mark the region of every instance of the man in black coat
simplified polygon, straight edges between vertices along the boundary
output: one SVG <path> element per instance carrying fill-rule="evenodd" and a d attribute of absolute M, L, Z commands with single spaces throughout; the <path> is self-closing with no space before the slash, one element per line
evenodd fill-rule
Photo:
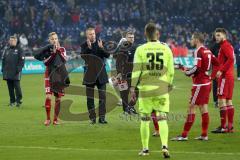
<path fill-rule="evenodd" d="M 17 37 L 13 36 L 11 36 L 9 40 L 9 46 L 6 46 L 3 52 L 2 57 L 2 69 L 3 79 L 7 81 L 8 89 L 9 90 L 10 102 L 9 106 L 14 106 L 16 102 L 16 106 L 18 107 L 21 105 L 22 101 L 22 93 L 20 85 L 21 75 L 22 68 L 24 67 L 24 56 L 23 52 L 19 46 L 18 48 L 17 41 Z"/>
<path fill-rule="evenodd" d="M 131 85 L 131 75 L 133 68 L 133 63 L 135 51 L 137 46 L 134 43 L 134 33 L 131 31 L 127 31 L 125 37 L 120 40 L 119 45 L 120 46 L 118 50 L 116 55 L 114 56 L 116 59 L 116 66 L 117 74 L 121 74 L 122 78 L 122 83 L 127 83 L 128 88 L 124 89 L 125 90 L 120 91 L 120 95 L 122 100 L 122 104 L 124 113 L 131 114 L 137 114 L 136 110 L 135 110 L 134 106 L 136 103 L 137 102 L 129 101 L 129 89 Z"/>
<path fill-rule="evenodd" d="M 106 83 L 108 83 L 108 78 L 107 73 L 105 67 L 105 58 L 107 58 L 110 56 L 104 49 L 102 40 L 97 40 L 94 28 L 88 28 L 86 31 L 86 36 L 87 38 L 86 42 L 81 45 L 81 57 L 84 59 L 85 63 L 84 72 L 83 85 L 87 85 L 86 86 L 87 105 L 89 113 L 89 117 L 91 121 L 91 125 L 96 123 L 96 115 L 94 101 L 94 87 L 97 86 L 99 95 L 99 123 L 101 124 L 105 124 L 108 122 L 105 120 L 106 108 Z"/>

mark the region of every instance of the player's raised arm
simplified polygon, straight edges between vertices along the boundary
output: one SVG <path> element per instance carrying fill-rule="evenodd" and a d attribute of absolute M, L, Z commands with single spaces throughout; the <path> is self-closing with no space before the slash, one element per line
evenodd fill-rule
<path fill-rule="evenodd" d="M 100 56 L 105 58 L 109 58 L 110 57 L 110 53 L 105 50 L 104 47 L 104 42 L 100 39 L 99 38 L 98 43 Z"/>

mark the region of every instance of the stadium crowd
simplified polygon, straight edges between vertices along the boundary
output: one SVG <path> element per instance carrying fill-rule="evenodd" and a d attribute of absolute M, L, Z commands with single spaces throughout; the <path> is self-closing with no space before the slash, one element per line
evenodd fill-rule
<path fill-rule="evenodd" d="M 0 17 L 1 28 L 0 32 L 1 46 L 4 46 L 9 36 L 15 33 L 19 34 L 21 45 L 26 48 L 24 49 L 38 47 L 42 44 L 47 41 L 47 36 L 50 31 L 57 31 L 64 47 L 68 50 L 79 50 L 81 42 L 85 40 L 84 30 L 89 26 L 96 26 L 96 34 L 105 40 L 114 40 L 118 41 L 122 31 L 129 29 L 134 30 L 136 37 L 136 42 L 143 43 L 142 32 L 143 34 L 142 26 L 149 21 L 153 21 L 157 23 L 162 33 L 161 37 L 162 41 L 166 41 L 177 50 L 185 53 L 189 47 L 189 44 L 192 32 L 198 30 L 205 33 L 208 40 L 211 41 L 211 34 L 216 27 L 224 27 L 229 30 L 230 39 L 235 46 L 240 33 L 240 28 L 238 24 L 240 24 L 240 7 L 238 0 L 220 0 L 216 1 L 212 0 L 201 1 L 195 0 L 176 0 L 172 1 L 164 0 L 153 0 L 149 1 L 145 0 L 113 0 L 83 0 L 79 1 L 75 0 L 33 0 L 29 1 L 25 0 L 18 1 L 12 0 L 2 0 L 0 3 Z"/>

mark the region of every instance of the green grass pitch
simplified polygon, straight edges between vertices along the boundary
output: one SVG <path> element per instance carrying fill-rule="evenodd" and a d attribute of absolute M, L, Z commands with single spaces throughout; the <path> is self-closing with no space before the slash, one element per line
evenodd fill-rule
<path fill-rule="evenodd" d="M 1 81 L 0 88 L 0 160 L 44 160 L 48 159 L 53 160 L 108 160 L 134 160 L 138 159 L 147 160 L 163 159 L 160 150 L 161 147 L 160 138 L 150 137 L 150 148 L 151 154 L 147 157 L 138 157 L 138 152 L 141 148 L 139 128 L 139 121 L 135 118 L 128 120 L 121 118 L 122 111 L 121 107 L 117 107 L 107 115 L 108 125 L 98 125 L 90 126 L 88 121 L 63 122 L 60 126 L 53 126 L 45 127 L 43 123 L 45 119 L 45 111 L 43 107 L 44 101 L 43 75 L 23 75 L 21 83 L 23 92 L 23 104 L 21 108 L 11 108 L 7 106 L 9 100 L 6 82 Z M 201 142 L 193 140 L 194 137 L 199 136 L 201 129 L 199 112 L 195 123 L 190 133 L 188 142 L 169 142 L 169 147 L 172 159 L 177 160 L 234 160 L 239 160 L 240 152 L 240 138 L 239 127 L 240 83 L 236 81 L 234 93 L 234 102 L 236 111 L 235 118 L 235 128 L 236 132 L 232 134 L 226 134 L 216 135 L 209 133 L 209 142 Z M 180 72 L 176 71 L 174 83 L 176 87 L 171 93 L 171 115 L 169 123 L 170 137 L 176 136 L 180 134 L 183 127 L 184 119 L 187 109 L 191 85 L 191 79 L 186 77 Z M 86 112 L 86 98 L 82 96 L 74 96 L 66 95 L 64 99 L 72 99 L 74 102 L 70 112 L 77 113 Z M 214 108 L 211 100 L 209 106 L 211 122 L 209 129 L 213 129 L 219 125 L 219 114 L 218 110 Z M 75 73 L 70 75 L 72 84 L 81 85 L 82 81 L 82 74 Z M 112 89 L 108 85 L 108 91 Z"/>

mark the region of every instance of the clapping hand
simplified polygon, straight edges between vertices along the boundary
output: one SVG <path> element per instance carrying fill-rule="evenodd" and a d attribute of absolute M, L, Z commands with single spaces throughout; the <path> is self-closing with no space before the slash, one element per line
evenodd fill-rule
<path fill-rule="evenodd" d="M 88 39 L 87 40 L 87 44 L 89 49 L 92 49 L 91 41 Z"/>
<path fill-rule="evenodd" d="M 53 53 L 56 53 L 57 49 L 61 48 L 60 47 L 60 43 L 58 42 L 56 42 L 53 46 Z"/>
<path fill-rule="evenodd" d="M 100 40 L 98 40 L 98 45 L 101 49 L 105 48 L 103 46 L 103 42 L 100 38 Z"/>

